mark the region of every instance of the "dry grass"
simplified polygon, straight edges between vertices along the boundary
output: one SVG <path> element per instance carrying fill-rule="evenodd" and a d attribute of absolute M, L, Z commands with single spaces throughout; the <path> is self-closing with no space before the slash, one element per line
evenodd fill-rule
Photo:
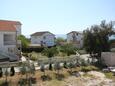
<path fill-rule="evenodd" d="M 50 80 L 42 81 L 41 77 L 44 73 L 39 70 L 36 71 L 34 76 L 33 74 L 32 77 L 35 77 L 37 81 L 36 86 L 67 86 L 71 84 L 73 85 L 76 84 L 76 86 L 85 86 L 83 82 L 85 80 L 83 79 L 89 77 L 95 79 L 97 79 L 93 76 L 88 74 L 83 75 L 85 76 L 78 77 L 72 76 L 70 78 L 70 75 L 68 71 L 70 70 L 68 69 L 64 69 L 64 67 L 61 71 L 60 69 L 60 74 L 61 74 L 65 77 L 61 80 L 59 80 L 56 78 L 56 74 L 57 72 L 53 70 L 54 71 L 46 70 L 46 75 L 50 76 L 52 79 Z M 10 82 L 10 86 L 17 86 L 18 84 L 19 79 L 22 78 L 26 78 L 26 75 L 21 75 L 20 73 L 16 73 L 15 76 L 8 76 L 8 81 Z M 0 83 L 4 81 L 5 81 L 5 77 L 4 75 L 1 79 L 0 77 Z M 80 69 L 78 66 L 77 68 L 73 68 L 73 71 L 79 71 Z M 111 74 L 108 74 L 109 77 Z M 30 76 L 30 74 L 27 75 Z M 102 82 L 101 84 L 103 84 Z"/>

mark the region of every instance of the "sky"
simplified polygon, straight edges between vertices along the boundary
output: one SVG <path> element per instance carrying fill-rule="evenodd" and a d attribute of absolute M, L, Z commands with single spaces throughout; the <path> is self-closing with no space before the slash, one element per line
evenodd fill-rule
<path fill-rule="evenodd" d="M 49 31 L 55 34 L 66 34 L 71 31 L 82 31 L 91 26 L 91 25 L 98 24 L 103 20 L 105 20 L 108 22 L 112 20 L 113 22 L 115 19 L 115 0 L 0 0 L 0 19 L 3 20 L 9 20 L 20 21 L 22 24 L 22 34 L 25 35 L 29 35 L 35 32 L 44 31 Z"/>

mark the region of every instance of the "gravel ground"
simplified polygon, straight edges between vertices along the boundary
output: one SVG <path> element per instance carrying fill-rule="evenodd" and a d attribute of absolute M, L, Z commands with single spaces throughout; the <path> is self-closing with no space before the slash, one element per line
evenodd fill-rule
<path fill-rule="evenodd" d="M 67 79 L 65 79 L 66 84 L 65 82 L 66 85 L 64 86 L 115 86 L 115 82 L 110 79 L 107 79 L 103 73 L 94 71 L 89 72 L 87 73 L 91 75 L 94 77 L 86 77 L 82 76 L 77 78 L 74 76 L 70 77 Z"/>

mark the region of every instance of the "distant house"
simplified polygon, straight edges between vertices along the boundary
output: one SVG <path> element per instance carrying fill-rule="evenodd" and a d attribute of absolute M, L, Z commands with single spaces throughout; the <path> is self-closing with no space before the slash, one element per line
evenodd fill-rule
<path fill-rule="evenodd" d="M 18 49 L 17 45 L 18 47 L 18 43 L 17 36 L 21 35 L 21 23 L 18 21 L 12 21 L 4 20 L 0 20 L 0 52 L 10 53 L 15 54 L 19 54 Z"/>
<path fill-rule="evenodd" d="M 47 46 L 48 47 L 56 45 L 55 44 L 55 35 L 47 31 L 42 31 L 44 32 L 36 32 L 31 35 L 31 46 L 33 44 L 34 45 Z"/>
<path fill-rule="evenodd" d="M 67 43 L 71 43 L 72 44 L 76 47 L 78 48 L 82 48 L 83 46 L 83 34 L 79 32 L 75 31 L 71 31 L 73 32 L 69 32 L 67 35 Z"/>

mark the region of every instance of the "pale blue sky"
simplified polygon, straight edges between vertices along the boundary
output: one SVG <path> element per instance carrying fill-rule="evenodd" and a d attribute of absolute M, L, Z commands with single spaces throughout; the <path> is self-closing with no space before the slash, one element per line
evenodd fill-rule
<path fill-rule="evenodd" d="M 99 24 L 101 20 L 107 20 L 108 22 L 111 20 L 115 20 L 115 0 L 0 0 L 0 19 L 11 20 L 16 20 L 20 21 L 23 25 L 22 26 L 22 33 L 25 35 L 29 35 L 35 32 L 40 31 L 49 31 L 55 34 L 65 34 L 73 30 L 80 31 L 82 31 L 91 25 L 95 24 Z"/>

